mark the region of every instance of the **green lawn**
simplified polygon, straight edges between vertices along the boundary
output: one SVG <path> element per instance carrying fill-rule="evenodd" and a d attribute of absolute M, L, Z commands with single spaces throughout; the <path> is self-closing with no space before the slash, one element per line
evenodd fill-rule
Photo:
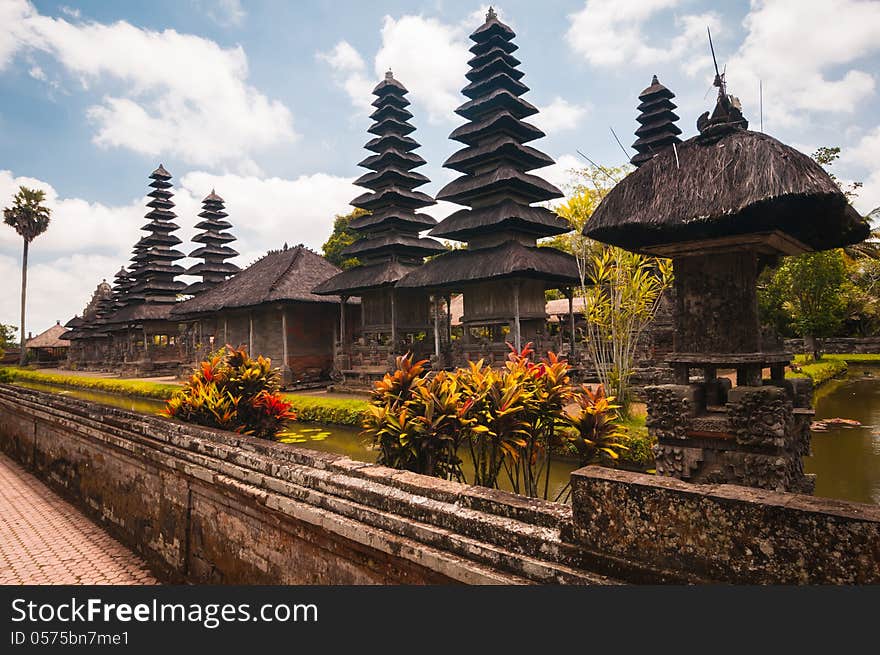
<path fill-rule="evenodd" d="M 814 362 L 811 358 L 807 359 L 805 356 L 799 355 L 795 357 L 795 363 L 801 367 L 800 372 L 790 371 L 786 373 L 786 378 L 798 378 L 807 377 L 813 380 L 814 387 L 818 387 L 825 382 L 846 373 L 848 367 L 849 355 L 831 356 L 827 356 L 818 362 Z"/>

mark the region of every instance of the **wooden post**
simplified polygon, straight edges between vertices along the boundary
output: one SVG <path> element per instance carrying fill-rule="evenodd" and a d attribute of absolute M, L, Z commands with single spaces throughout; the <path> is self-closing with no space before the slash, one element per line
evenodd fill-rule
<path fill-rule="evenodd" d="M 229 343 L 228 342 L 228 324 L 227 317 L 224 316 L 223 327 L 223 344 L 224 346 Z"/>
<path fill-rule="evenodd" d="M 440 317 L 440 300 L 439 296 L 435 294 L 432 299 L 432 302 L 434 310 L 434 330 L 435 354 L 437 361 L 437 365 L 438 369 L 441 368 L 440 339 L 440 329 L 439 325 Z"/>
<path fill-rule="evenodd" d="M 397 355 L 397 326 L 396 315 L 395 290 L 392 286 L 390 293 L 391 327 L 391 355 Z"/>
<path fill-rule="evenodd" d="M 570 335 L 570 348 L 569 361 L 571 362 L 575 361 L 576 355 L 576 336 L 575 327 L 576 325 L 573 304 L 573 297 L 574 295 L 573 288 L 568 288 L 567 294 L 569 309 Z"/>
<path fill-rule="evenodd" d="M 288 338 L 287 325 L 286 308 L 282 306 L 281 322 L 282 326 L 282 352 L 283 366 L 289 366 L 288 357 Z"/>
<path fill-rule="evenodd" d="M 148 359 L 149 348 L 148 345 L 147 332 L 145 326 L 142 326 L 142 330 L 144 339 L 144 359 Z"/>
<path fill-rule="evenodd" d="M 347 296 L 343 295 L 340 298 L 340 338 L 341 350 L 344 356 L 348 351 L 347 347 L 346 326 L 346 312 Z"/>
<path fill-rule="evenodd" d="M 520 285 L 519 281 L 515 281 L 513 286 L 514 288 L 514 337 L 515 342 L 513 342 L 518 353 L 521 349 L 521 336 L 520 313 Z"/>
<path fill-rule="evenodd" d="M 447 294 L 445 297 L 446 305 L 446 330 L 447 344 L 451 349 L 451 295 Z"/>
<path fill-rule="evenodd" d="M 249 327 L 249 354 L 252 358 L 254 354 L 254 342 L 253 323 L 253 319 L 252 312 L 248 311 Z"/>

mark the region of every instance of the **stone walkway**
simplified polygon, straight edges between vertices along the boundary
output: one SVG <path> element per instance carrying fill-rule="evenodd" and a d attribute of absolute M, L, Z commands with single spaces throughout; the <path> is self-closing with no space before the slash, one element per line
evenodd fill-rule
<path fill-rule="evenodd" d="M 114 539 L 73 506 L 61 498 L 17 463 L 0 452 L 0 584 L 159 584 L 141 558 Z"/>

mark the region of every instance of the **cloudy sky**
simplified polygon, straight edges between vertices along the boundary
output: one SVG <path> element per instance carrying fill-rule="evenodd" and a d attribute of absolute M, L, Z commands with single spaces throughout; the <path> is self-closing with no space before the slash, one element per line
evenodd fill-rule
<path fill-rule="evenodd" d="M 0 206 L 7 206 L 19 184 L 44 188 L 53 212 L 52 226 L 31 248 L 28 330 L 39 331 L 82 310 L 96 284 L 126 263 L 143 221 L 147 175 L 161 162 L 173 173 L 183 250 L 189 253 L 200 200 L 214 187 L 226 200 L 244 266 L 270 248 L 301 243 L 318 249 L 330 231 L 334 214 L 347 212 L 367 136 L 370 90 L 389 66 L 410 91 L 412 108 L 431 194 L 452 177 L 440 164 L 458 147 L 446 137 L 461 120 L 451 111 L 463 101 L 469 32 L 481 24 L 488 5 L 464 0 L 385 1 L 325 0 L 157 0 L 132 2 L 0 0 Z M 612 127 L 627 147 L 634 139 L 636 97 L 655 73 L 676 94 L 684 137 L 695 134 L 695 118 L 713 105 L 712 70 L 705 33 L 709 25 L 732 93 L 740 98 L 753 129 L 759 129 L 759 81 L 763 86 L 763 130 L 809 153 L 823 145 L 842 147 L 844 157 L 834 166 L 840 178 L 865 182 L 856 206 L 864 214 L 880 204 L 880 2 L 868 0 L 756 0 L 749 2 L 689 0 L 505 0 L 495 9 L 517 32 L 529 100 L 543 111 L 532 120 L 549 135 L 535 144 L 558 161 L 545 177 L 564 186 L 570 169 L 583 164 L 576 150 L 603 164 L 616 165 L 626 160 L 610 131 Z M 0 225 L 0 323 L 17 324 L 21 241 L 11 228 Z M 441 218 L 451 209 L 440 205 L 432 213 Z"/>

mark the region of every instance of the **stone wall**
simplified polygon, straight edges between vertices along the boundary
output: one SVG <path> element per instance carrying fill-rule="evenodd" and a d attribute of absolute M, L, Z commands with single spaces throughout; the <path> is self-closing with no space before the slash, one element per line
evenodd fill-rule
<path fill-rule="evenodd" d="M 608 584 L 616 581 L 594 571 L 616 563 L 590 563 L 590 556 L 559 538 L 572 513 L 565 506 L 438 480 L 300 448 L 187 425 L 60 396 L 0 384 L 0 448 L 81 507 L 122 541 L 145 557 L 155 571 L 168 580 L 203 583 L 342 584 L 399 583 L 545 583 Z"/>
<path fill-rule="evenodd" d="M 876 354 L 880 353 L 880 337 L 863 337 L 853 338 L 835 337 L 833 338 L 825 338 L 820 340 L 822 352 L 830 354 L 846 354 L 850 353 L 871 354 Z M 807 352 L 802 339 L 785 339 L 785 349 L 789 352 L 800 354 Z"/>
<path fill-rule="evenodd" d="M 89 513 L 93 519 L 146 558 L 156 572 L 167 580 L 192 583 L 361 584 L 379 583 L 580 584 L 719 582 L 750 583 L 880 583 L 880 507 L 730 486 L 701 485 L 594 467 L 573 473 L 573 508 L 498 491 L 438 480 L 297 447 L 192 426 L 84 401 L 0 384 L 0 448 Z"/>
<path fill-rule="evenodd" d="M 626 560 L 635 559 L 656 572 L 691 575 L 695 581 L 720 580 L 741 584 L 880 584 L 880 506 L 861 504 L 727 485 L 694 485 L 677 480 L 589 466 L 573 473 L 573 528 L 569 538 L 590 550 L 611 553 Z"/>

